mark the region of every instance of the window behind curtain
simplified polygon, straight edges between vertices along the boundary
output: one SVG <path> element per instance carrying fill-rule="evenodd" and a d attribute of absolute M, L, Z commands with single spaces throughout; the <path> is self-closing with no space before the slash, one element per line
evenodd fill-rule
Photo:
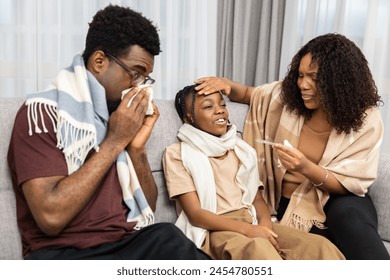
<path fill-rule="evenodd" d="M 200 76 L 215 75 L 216 71 L 215 55 L 216 51 L 216 0 L 136 0 L 120 1 L 88 0 L 84 1 L 72 0 L 0 0 L 0 36 L 3 42 L 0 46 L 0 96 L 24 96 L 28 93 L 43 89 L 53 80 L 59 70 L 70 65 L 75 54 L 83 51 L 89 23 L 96 12 L 110 3 L 131 7 L 153 21 L 159 30 L 162 52 L 155 60 L 155 67 L 151 76 L 157 80 L 154 89 L 154 97 L 161 99 L 172 99 L 178 90 L 191 83 Z"/>

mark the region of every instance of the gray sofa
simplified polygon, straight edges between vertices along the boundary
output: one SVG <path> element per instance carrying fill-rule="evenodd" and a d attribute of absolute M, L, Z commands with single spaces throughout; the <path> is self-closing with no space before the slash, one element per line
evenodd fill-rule
<path fill-rule="evenodd" d="M 0 129 L 1 133 L 0 140 L 0 225 L 0 259 L 22 259 L 22 248 L 16 218 L 15 200 L 8 168 L 6 156 L 11 132 L 15 115 L 18 109 L 23 102 L 21 98 L 3 98 L 0 98 Z M 174 222 L 176 217 L 174 204 L 168 199 L 165 184 L 161 160 L 163 153 L 165 147 L 170 144 L 176 141 L 176 134 L 181 123 L 175 111 L 173 101 L 169 100 L 156 100 L 155 103 L 159 107 L 160 117 L 147 144 L 149 160 L 153 174 L 158 187 L 159 195 L 157 204 L 156 217 L 157 222 L 163 221 L 168 222 Z M 377 209 L 379 221 L 379 232 L 389 252 L 390 250 L 390 155 L 381 155 L 378 178 L 374 184 L 370 189 L 370 193 Z M 230 113 L 230 120 L 237 125 L 238 129 L 242 129 L 248 106 L 236 103 L 228 102 L 228 106 Z"/>

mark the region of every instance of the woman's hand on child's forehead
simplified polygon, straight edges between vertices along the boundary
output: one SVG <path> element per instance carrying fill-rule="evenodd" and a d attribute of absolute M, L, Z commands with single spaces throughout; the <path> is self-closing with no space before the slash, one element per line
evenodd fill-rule
<path fill-rule="evenodd" d="M 203 77 L 205 78 L 200 78 L 194 81 L 195 83 L 200 84 L 195 88 L 198 92 L 198 94 L 203 95 L 208 95 L 216 92 L 220 92 L 221 94 L 228 95 L 230 94 L 231 88 L 227 82 L 225 78 L 213 77 Z"/>

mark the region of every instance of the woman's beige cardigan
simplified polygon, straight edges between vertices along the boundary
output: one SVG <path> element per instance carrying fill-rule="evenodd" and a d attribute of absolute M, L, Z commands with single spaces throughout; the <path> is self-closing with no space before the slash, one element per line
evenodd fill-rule
<path fill-rule="evenodd" d="M 270 145 L 261 144 L 255 139 L 263 139 L 280 143 L 287 139 L 293 147 L 297 147 L 302 127 L 304 122 L 304 118 L 288 112 L 281 102 L 280 95 L 281 82 L 275 82 L 257 87 L 252 94 L 250 105 L 244 128 L 243 139 L 256 149 L 258 157 L 260 178 L 264 184 L 264 197 L 270 208 L 271 214 L 275 214 L 281 197 L 282 178 L 287 170 L 282 166 L 278 169 L 278 160 Z M 322 158 L 318 165 L 328 169 L 347 190 L 359 196 L 364 196 L 370 186 L 377 176 L 377 172 L 380 148 L 384 130 L 382 121 L 379 111 L 375 108 L 366 111 L 367 115 L 364 121 L 364 125 L 358 132 L 354 132 L 337 134 L 335 128 L 331 131 L 327 145 Z M 323 229 L 326 218 L 323 208 L 329 197 L 328 193 L 313 186 L 309 180 L 305 180 L 295 191 L 292 196 L 283 218 L 280 223 L 306 231 L 310 230 L 313 225 Z"/>

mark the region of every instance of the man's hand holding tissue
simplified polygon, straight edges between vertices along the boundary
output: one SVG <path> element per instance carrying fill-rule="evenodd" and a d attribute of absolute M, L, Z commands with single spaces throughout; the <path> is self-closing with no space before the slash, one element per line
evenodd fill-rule
<path fill-rule="evenodd" d="M 139 131 L 136 136 L 130 144 L 128 148 L 132 149 L 133 150 L 138 150 L 144 148 L 151 134 L 153 128 L 160 114 L 159 113 L 158 108 L 152 101 L 151 103 L 153 107 L 153 111 L 152 115 L 145 115 L 144 121 Z"/>
<path fill-rule="evenodd" d="M 122 95 L 121 99 L 123 100 L 123 97 L 130 91 L 134 89 L 136 89 L 137 90 L 135 94 L 130 99 L 127 105 L 129 108 L 132 101 L 136 94 L 138 94 L 143 89 L 144 89 L 143 93 L 144 92 L 148 93 L 148 105 L 146 113 L 146 115 L 152 115 L 153 113 L 153 107 L 152 103 L 153 97 L 153 89 L 151 85 L 138 85 L 140 86 L 130 88 L 123 91 L 122 90 Z"/>
<path fill-rule="evenodd" d="M 152 102 L 153 94 L 153 90 L 151 86 L 146 86 L 142 85 L 137 87 L 128 89 L 122 92 L 122 99 L 127 106 L 128 108 L 132 107 L 133 100 L 138 96 L 142 96 L 144 100 L 147 99 L 147 103 L 145 106 L 144 102 L 140 103 L 140 108 L 142 105 L 143 120 L 142 125 L 134 138 L 130 143 L 127 148 L 129 154 L 133 152 L 138 152 L 145 147 L 146 143 L 150 136 L 153 128 L 159 116 L 159 112 L 157 106 Z"/>

